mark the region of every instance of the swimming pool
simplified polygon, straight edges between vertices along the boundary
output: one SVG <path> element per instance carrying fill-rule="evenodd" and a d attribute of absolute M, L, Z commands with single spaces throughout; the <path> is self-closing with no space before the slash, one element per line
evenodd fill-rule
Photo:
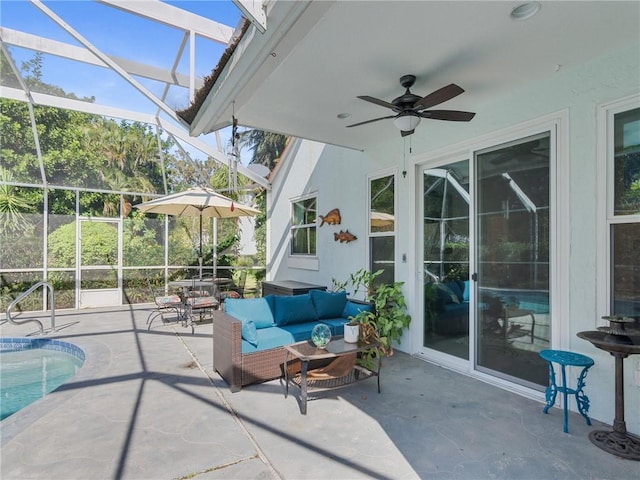
<path fill-rule="evenodd" d="M 534 313 L 547 314 L 550 312 L 550 295 L 548 290 L 507 289 L 500 289 L 485 287 L 479 290 L 489 293 L 495 297 L 500 298 L 503 302 L 516 304 L 519 308 L 533 311 Z"/>
<path fill-rule="evenodd" d="M 21 337 L 0 338 L 0 421 L 46 395 L 60 386 L 78 372 L 85 360 L 84 352 L 79 348 L 71 343 L 50 339 L 33 339 Z"/>

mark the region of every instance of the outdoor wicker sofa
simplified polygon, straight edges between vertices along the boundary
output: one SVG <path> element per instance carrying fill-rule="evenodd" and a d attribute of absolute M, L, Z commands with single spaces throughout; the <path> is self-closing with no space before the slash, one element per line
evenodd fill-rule
<path fill-rule="evenodd" d="M 214 368 L 228 384 L 232 392 L 237 392 L 245 385 L 267 381 L 279 377 L 281 373 L 281 367 L 284 362 L 285 352 L 284 346 L 277 348 L 242 355 L 241 346 L 241 338 L 242 322 L 221 311 L 215 311 L 213 318 L 213 360 Z"/>
<path fill-rule="evenodd" d="M 228 384 L 232 392 L 236 392 L 246 385 L 268 381 L 282 376 L 286 354 L 285 345 L 308 339 L 314 326 L 320 323 L 325 323 L 332 329 L 332 335 L 342 335 L 344 325 L 351 316 L 355 316 L 359 311 L 372 308 L 369 304 L 346 298 L 346 294 L 331 294 L 322 291 L 288 297 L 270 296 L 258 299 L 229 299 L 225 301 L 225 311 L 215 311 L 213 318 L 213 367 Z M 262 300 L 275 315 L 269 319 L 251 317 L 252 308 L 258 305 Z M 258 335 L 251 344 L 248 340 L 247 327 L 255 321 L 259 325 L 254 333 Z M 247 316 L 237 308 L 251 306 Z M 313 294 L 315 302 L 310 299 Z M 341 305 L 338 312 L 339 301 Z"/>

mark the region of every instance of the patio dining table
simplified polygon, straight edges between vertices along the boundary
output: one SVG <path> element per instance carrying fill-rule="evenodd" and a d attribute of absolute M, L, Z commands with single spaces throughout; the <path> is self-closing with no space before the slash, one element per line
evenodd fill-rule
<path fill-rule="evenodd" d="M 195 322 L 193 315 L 193 311 L 197 309 L 200 313 L 200 317 L 202 317 L 202 312 L 208 309 L 216 309 L 218 306 L 218 299 L 216 295 L 218 288 L 217 284 L 211 279 L 204 280 L 198 279 L 181 279 L 167 282 L 169 287 L 180 290 L 183 307 L 181 314 L 181 320 L 185 326 L 191 326 L 193 333 Z M 196 289 L 199 288 L 210 289 L 213 295 L 199 296 L 195 296 L 190 295 L 191 289 Z M 209 297 L 212 297 L 213 302 L 201 302 Z"/>
<path fill-rule="evenodd" d="M 213 281 L 210 279 L 205 280 L 195 279 L 182 279 L 178 280 L 173 280 L 168 282 L 169 287 L 175 288 L 179 288 L 183 290 L 183 292 L 188 292 L 189 289 L 195 287 L 212 287 L 213 284 L 218 282 Z"/>

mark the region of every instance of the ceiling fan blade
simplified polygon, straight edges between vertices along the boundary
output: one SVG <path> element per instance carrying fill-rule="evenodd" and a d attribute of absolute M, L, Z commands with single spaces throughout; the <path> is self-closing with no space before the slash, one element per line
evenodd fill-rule
<path fill-rule="evenodd" d="M 401 131 L 401 136 L 404 137 L 411 135 L 415 132 L 415 129 L 408 131 Z"/>
<path fill-rule="evenodd" d="M 357 98 L 373 103 L 377 105 L 392 109 L 396 108 L 396 106 L 391 103 L 369 96 L 358 96 Z"/>
<path fill-rule="evenodd" d="M 363 125 L 381 120 L 394 118 L 397 116 L 395 115 L 390 115 L 392 116 L 388 116 L 374 119 L 346 126 L 346 128 L 354 127 Z"/>
<path fill-rule="evenodd" d="M 459 95 L 464 92 L 464 89 L 455 84 L 451 84 L 435 91 L 419 100 L 414 105 L 414 110 L 416 107 L 423 108 L 429 108 L 449 100 Z"/>
<path fill-rule="evenodd" d="M 416 112 L 420 117 L 425 118 L 438 120 L 457 121 L 465 122 L 469 121 L 474 118 L 476 114 L 472 112 L 459 111 L 453 110 L 427 110 L 429 111 Z"/>

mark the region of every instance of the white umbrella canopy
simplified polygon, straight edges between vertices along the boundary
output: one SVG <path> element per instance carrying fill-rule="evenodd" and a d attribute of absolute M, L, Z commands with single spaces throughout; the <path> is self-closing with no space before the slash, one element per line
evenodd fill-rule
<path fill-rule="evenodd" d="M 204 187 L 195 187 L 184 191 L 135 205 L 134 207 L 145 213 L 166 214 L 176 216 L 198 216 L 200 220 L 200 243 L 199 250 L 200 276 L 202 276 L 202 218 L 229 218 L 245 216 L 253 216 L 261 212 L 252 207 L 237 203 L 231 199 L 218 193 L 212 189 Z"/>
<path fill-rule="evenodd" d="M 220 194 L 211 189 L 204 187 L 195 187 L 182 192 L 173 194 L 135 205 L 141 211 L 147 213 L 167 214 L 177 216 L 201 216 L 204 218 L 227 218 L 245 216 L 253 216 L 260 213 L 258 209 L 237 203 L 227 197 Z"/>

